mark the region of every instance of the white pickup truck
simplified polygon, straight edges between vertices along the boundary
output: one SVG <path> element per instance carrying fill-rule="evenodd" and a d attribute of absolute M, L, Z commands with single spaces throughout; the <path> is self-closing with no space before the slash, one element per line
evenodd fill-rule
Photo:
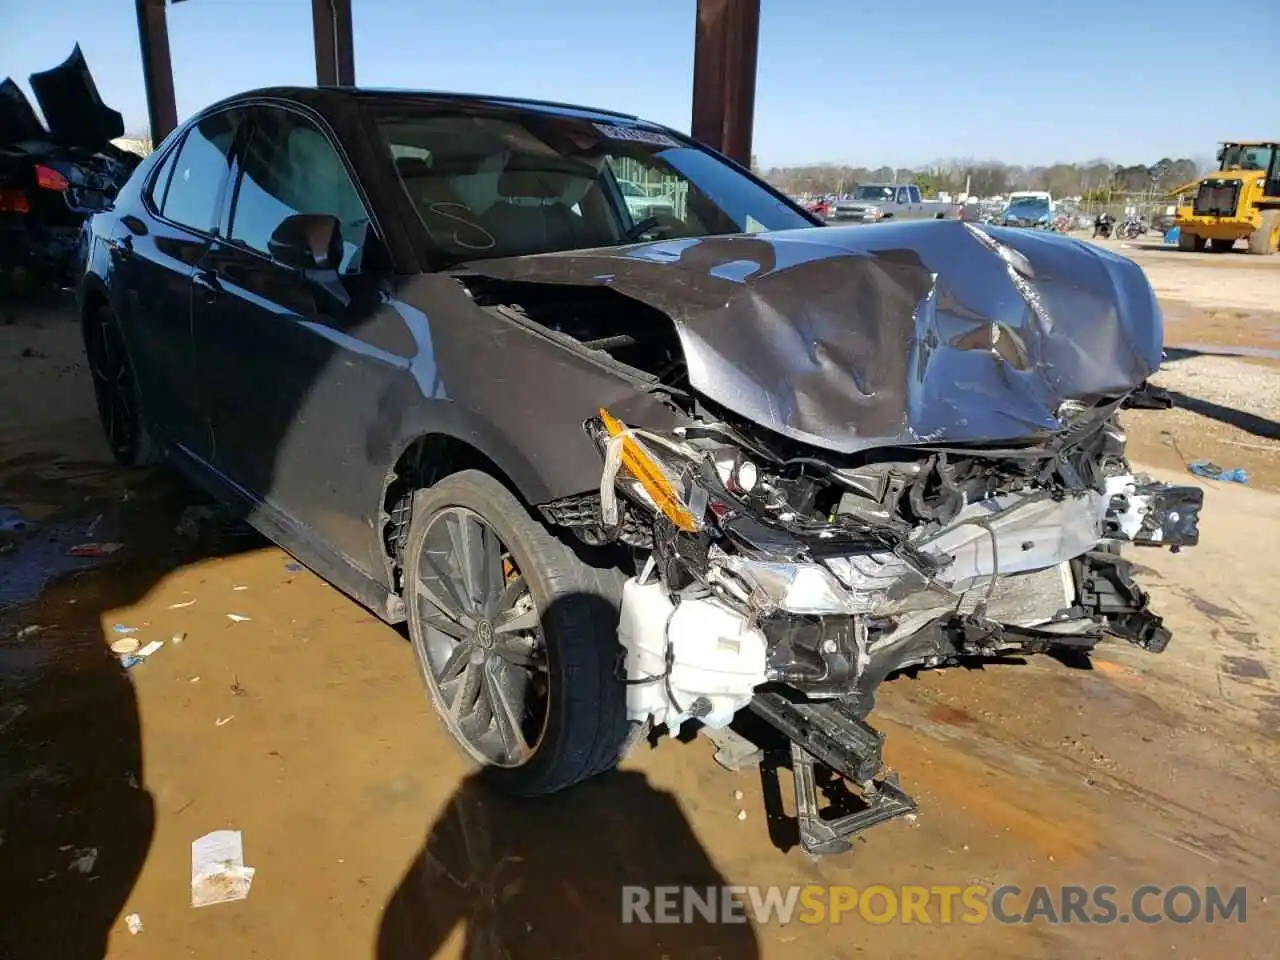
<path fill-rule="evenodd" d="M 951 219 L 960 217 L 961 205 L 922 198 L 918 187 L 914 184 L 875 183 L 858 185 L 851 196 L 837 200 L 828 218 L 828 222 L 879 222 L 892 219 Z"/>

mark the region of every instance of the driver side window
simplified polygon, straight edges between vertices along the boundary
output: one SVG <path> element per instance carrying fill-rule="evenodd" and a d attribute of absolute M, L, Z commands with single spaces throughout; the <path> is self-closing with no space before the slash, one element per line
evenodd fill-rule
<path fill-rule="evenodd" d="M 909 203 L 908 194 L 908 190 L 904 187 L 900 187 L 897 192 L 896 203 L 901 204 L 905 204 Z"/>
<path fill-rule="evenodd" d="M 304 117 L 282 109 L 269 108 L 256 112 L 255 126 L 246 150 L 229 233 L 230 239 L 269 256 L 268 239 L 284 219 L 295 214 L 331 214 L 339 220 L 343 251 L 340 273 L 358 273 L 370 222 L 364 206 L 339 154 L 322 131 Z"/>

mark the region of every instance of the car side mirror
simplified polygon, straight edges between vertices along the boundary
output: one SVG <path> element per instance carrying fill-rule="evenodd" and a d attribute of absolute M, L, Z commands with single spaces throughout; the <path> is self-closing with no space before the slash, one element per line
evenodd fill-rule
<path fill-rule="evenodd" d="M 268 251 L 273 258 L 285 266 L 303 270 L 313 269 L 337 270 L 341 262 L 343 253 L 340 222 L 337 217 L 327 214 L 295 214 L 287 217 L 276 227 L 268 241 Z"/>

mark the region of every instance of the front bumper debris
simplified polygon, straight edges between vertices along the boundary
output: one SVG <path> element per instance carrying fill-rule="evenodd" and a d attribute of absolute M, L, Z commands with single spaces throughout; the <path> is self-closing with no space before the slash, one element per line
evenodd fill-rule
<path fill-rule="evenodd" d="M 915 810 L 915 804 L 882 765 L 882 736 L 866 722 L 882 681 L 907 667 L 952 664 L 970 657 L 1042 653 L 1052 649 L 1090 650 L 1107 634 L 1159 653 L 1171 637 L 1117 550 L 1120 543 L 1177 548 L 1196 544 L 1203 491 L 1126 474 L 1109 479 L 1100 491 L 1065 497 L 1004 495 L 973 503 L 914 542 L 915 556 L 872 548 L 856 554 L 807 552 L 775 527 L 772 542 L 739 535 L 753 559 L 709 549 L 694 535 L 678 537 L 668 525 L 656 524 L 650 563 L 624 586 L 619 632 L 622 649 L 617 675 L 626 682 L 628 715 L 638 723 L 675 728 L 689 720 L 723 730 L 746 707 L 789 740 L 800 842 L 810 854 L 847 850 L 852 835 Z M 855 810 L 832 817 L 819 814 L 819 769 L 845 780 Z"/>
<path fill-rule="evenodd" d="M 1118 553 L 1119 544 L 1178 549 L 1196 544 L 1203 492 L 1127 472 L 1123 432 L 1112 415 L 1124 398 L 1112 397 L 1098 409 L 1066 403 L 1058 414 L 1063 432 L 1045 444 L 976 454 L 943 448 L 912 458 L 833 465 L 815 457 L 798 457 L 763 469 L 754 457 L 777 457 L 724 424 L 678 426 L 668 433 L 630 427 L 604 410 L 584 426 L 603 456 L 597 515 L 569 501 L 548 505 L 547 515 L 581 526 L 587 543 L 620 543 L 636 549 L 646 516 L 651 533 L 644 569 L 624 585 L 618 630 L 629 720 L 674 730 L 688 720 L 722 730 L 747 706 L 789 741 L 801 840 L 812 854 L 846 849 L 854 833 L 914 810 L 914 804 L 882 766 L 881 736 L 866 723 L 881 682 L 897 671 L 1012 653 L 1090 650 L 1108 634 L 1160 653 L 1171 637 Z M 842 780 L 856 810 L 818 813 L 819 768 Z M 834 783 L 820 791 L 829 798 L 843 793 Z"/>
<path fill-rule="evenodd" d="M 1198 519 L 1203 505 L 1203 490 L 1197 487 L 1159 483 L 1146 476 L 1117 478 L 1108 483 L 1109 507 L 1106 530 L 1107 537 L 1146 546 L 1168 546 L 1175 550 L 1199 543 Z"/>
<path fill-rule="evenodd" d="M 761 692 L 750 702 L 751 710 L 789 738 L 800 842 L 806 852 L 816 855 L 844 852 L 851 847 L 850 837 L 861 831 L 915 811 L 915 802 L 897 786 L 896 775 L 883 772 L 882 751 L 883 735 L 871 728 L 846 702 L 795 703 L 776 692 Z M 819 763 L 857 786 L 861 809 L 829 819 L 821 817 L 815 765 Z"/>

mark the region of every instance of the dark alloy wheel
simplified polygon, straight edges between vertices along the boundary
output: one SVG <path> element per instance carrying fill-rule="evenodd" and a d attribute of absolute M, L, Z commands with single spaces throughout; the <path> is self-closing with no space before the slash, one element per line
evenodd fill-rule
<path fill-rule="evenodd" d="M 468 508 L 454 506 L 442 509 L 428 519 L 417 574 L 409 588 L 418 621 L 422 628 L 426 679 L 452 734 L 477 761 L 498 766 L 520 766 L 526 763 L 541 739 L 546 725 L 547 663 L 538 610 L 510 550 L 485 519 Z"/>
<path fill-rule="evenodd" d="M 129 466 L 146 466 L 158 462 L 159 458 L 146 428 L 134 375 L 117 321 L 109 309 L 101 308 L 88 315 L 83 322 L 84 343 L 102 428 L 113 455 L 119 463 Z"/>
<path fill-rule="evenodd" d="M 620 760 L 630 731 L 625 712 L 625 686 L 616 673 L 620 648 L 616 634 L 622 576 L 616 569 L 591 567 L 548 531 L 499 481 L 479 471 L 463 471 L 415 494 L 405 556 L 405 598 L 410 635 L 431 700 L 452 737 L 496 786 L 521 796 L 551 793 L 610 768 Z"/>

